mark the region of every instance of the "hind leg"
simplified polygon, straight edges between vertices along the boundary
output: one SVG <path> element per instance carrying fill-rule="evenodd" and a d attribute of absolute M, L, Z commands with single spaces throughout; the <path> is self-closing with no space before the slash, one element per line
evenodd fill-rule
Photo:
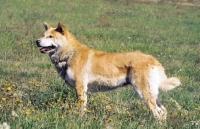
<path fill-rule="evenodd" d="M 157 107 L 158 105 L 159 109 L 160 107 L 163 112 L 163 117 L 162 115 L 163 119 L 166 119 L 167 117 L 167 111 L 165 107 L 159 102 L 158 97 L 156 100 Z"/>
<path fill-rule="evenodd" d="M 136 87 L 134 87 L 134 88 L 138 94 L 140 98 L 144 101 L 151 110 L 154 116 L 158 121 L 158 122 L 162 122 L 165 118 L 166 120 L 167 112 L 164 106 L 161 104 L 160 103 L 157 98 L 157 94 L 150 93 L 152 92 L 150 91 L 149 87 L 145 87 L 142 89 L 141 90 Z"/>
<path fill-rule="evenodd" d="M 158 95 L 159 91 L 158 92 L 158 87 L 157 82 L 156 84 L 154 80 L 153 83 L 151 82 L 150 81 L 143 91 L 144 93 L 144 100 L 152 111 L 152 112 L 154 116 L 155 117 L 160 121 L 164 120 L 164 118 L 165 120 L 167 116 L 167 112 L 164 106 L 160 103 L 158 99 Z"/>
<path fill-rule="evenodd" d="M 160 123 L 164 120 L 165 120 L 167 116 L 167 112 L 164 106 L 161 104 L 160 103 L 157 98 L 157 95 L 156 97 L 152 94 L 151 93 L 146 91 L 146 92 L 144 91 L 143 99 L 151 110 L 154 116 L 158 121 Z"/>
<path fill-rule="evenodd" d="M 148 106 L 151 110 L 154 116 L 158 121 L 160 123 L 164 120 L 166 119 L 167 115 L 167 111 L 164 106 L 160 103 L 157 96 L 159 95 L 155 94 L 154 94 L 150 92 L 146 92 L 146 95 L 144 96 L 144 100 L 147 104 Z"/>
<path fill-rule="evenodd" d="M 159 91 L 158 91 L 160 83 L 160 77 L 158 73 L 157 74 L 157 69 L 153 69 L 149 71 L 150 70 L 144 69 L 136 70 L 135 68 L 135 71 L 130 74 L 134 76 L 131 76 L 130 81 L 131 85 L 134 87 L 141 99 L 145 102 L 152 112 L 154 116 L 159 122 L 165 119 L 166 117 L 166 110 L 162 104 L 160 104 L 160 103 L 157 98 L 158 98 L 158 95 Z M 147 74 L 148 73 L 150 74 Z"/>
<path fill-rule="evenodd" d="M 150 101 L 152 101 L 154 104 L 153 108 L 152 108 L 149 106 L 152 110 L 153 114 L 157 119 L 162 121 L 162 120 L 166 119 L 167 115 L 167 111 L 164 106 L 160 103 L 158 98 L 159 90 L 159 86 L 161 82 L 161 79 L 162 75 L 160 75 L 160 73 L 158 69 L 154 67 L 155 68 L 150 69 L 146 85 L 145 86 L 146 91 L 148 95 L 147 95 L 148 97 L 146 98 L 148 101 L 149 96 L 151 98 Z M 150 104 L 149 104 L 147 105 L 152 105 Z"/>

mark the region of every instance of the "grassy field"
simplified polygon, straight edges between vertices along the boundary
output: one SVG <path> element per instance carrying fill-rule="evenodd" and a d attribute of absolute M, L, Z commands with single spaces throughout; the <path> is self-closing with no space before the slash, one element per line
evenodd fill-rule
<path fill-rule="evenodd" d="M 40 0 L 1 0 L 0 3 L 0 102 L 0 126 L 5 122 L 12 128 L 38 129 L 42 128 L 63 129 L 126 129 L 136 128 L 140 129 L 149 128 L 166 128 L 170 129 L 175 128 L 187 129 L 191 128 L 196 129 L 200 129 L 200 47 L 199 43 L 200 39 L 200 5 L 196 2 L 183 4 L 168 2 L 134 2 L 134 0 L 76 0 L 70 1 Z M 166 69 L 167 76 L 176 76 L 181 79 L 182 85 L 176 89 L 167 93 L 159 95 L 161 101 L 168 110 L 168 119 L 164 122 L 162 126 L 157 125 L 149 109 L 142 103 L 130 86 L 129 87 L 109 92 L 93 94 L 89 94 L 88 111 L 84 117 L 79 117 L 78 105 L 75 101 L 75 91 L 67 87 L 57 74 L 47 55 L 40 54 L 39 49 L 36 47 L 35 40 L 43 36 L 44 31 L 43 22 L 45 21 L 56 27 L 59 22 L 63 23 L 71 33 L 75 35 L 80 42 L 92 48 L 108 52 L 117 52 L 140 51 L 155 56 L 163 65 Z"/>

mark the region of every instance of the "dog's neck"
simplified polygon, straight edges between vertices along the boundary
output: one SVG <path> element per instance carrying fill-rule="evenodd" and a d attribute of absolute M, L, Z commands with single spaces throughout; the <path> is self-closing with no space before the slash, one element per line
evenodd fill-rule
<path fill-rule="evenodd" d="M 73 57 L 75 54 L 75 50 L 71 49 L 73 50 L 70 50 L 66 52 L 63 54 L 62 50 L 61 52 L 57 51 L 52 53 L 49 53 L 49 58 L 50 56 L 51 62 L 55 65 L 56 65 L 60 63 L 65 63 L 66 66 L 69 66 L 71 62 Z"/>
<path fill-rule="evenodd" d="M 49 54 L 51 61 L 54 65 L 55 66 L 58 73 L 64 80 L 67 73 L 66 72 L 72 61 L 73 57 L 75 54 L 75 50 L 73 51 L 74 50 L 70 51 L 69 51 L 64 54 L 64 56 L 61 55 L 63 54 L 58 52 L 50 53 Z"/>

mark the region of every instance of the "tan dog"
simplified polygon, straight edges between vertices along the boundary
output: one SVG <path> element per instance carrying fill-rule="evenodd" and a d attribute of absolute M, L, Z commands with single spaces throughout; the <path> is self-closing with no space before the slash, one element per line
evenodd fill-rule
<path fill-rule="evenodd" d="M 84 45 L 79 43 L 73 35 L 67 31 L 65 27 L 60 22 L 56 28 L 52 28 L 49 24 L 45 23 L 44 24 L 46 31 L 44 34 L 44 36 L 36 41 L 38 47 L 41 47 L 40 52 L 43 53 L 48 53 L 52 62 L 55 66 L 59 75 L 63 78 L 68 85 L 76 90 L 77 98 L 81 104 L 81 110 L 84 111 L 86 110 L 87 98 L 86 92 L 94 92 L 107 91 L 119 88 L 124 86 L 131 85 L 135 90 L 138 94 L 141 99 L 145 102 L 152 111 L 154 116 L 159 120 L 162 120 L 166 118 L 166 114 L 167 112 L 164 106 L 159 102 L 158 97 L 159 90 L 165 92 L 170 90 L 181 84 L 178 78 L 174 77 L 168 78 L 165 74 L 164 69 L 160 63 L 153 57 L 149 55 L 144 54 L 140 52 L 120 53 L 108 53 L 96 50 L 91 49 Z"/>

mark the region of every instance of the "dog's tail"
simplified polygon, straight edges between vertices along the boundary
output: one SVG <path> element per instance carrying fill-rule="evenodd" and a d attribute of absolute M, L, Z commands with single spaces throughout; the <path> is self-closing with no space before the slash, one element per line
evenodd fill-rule
<path fill-rule="evenodd" d="M 166 92 L 173 89 L 181 84 L 180 80 L 179 79 L 175 77 L 170 77 L 172 78 L 168 78 L 162 82 L 163 83 L 159 86 L 159 90 L 165 92 Z"/>

